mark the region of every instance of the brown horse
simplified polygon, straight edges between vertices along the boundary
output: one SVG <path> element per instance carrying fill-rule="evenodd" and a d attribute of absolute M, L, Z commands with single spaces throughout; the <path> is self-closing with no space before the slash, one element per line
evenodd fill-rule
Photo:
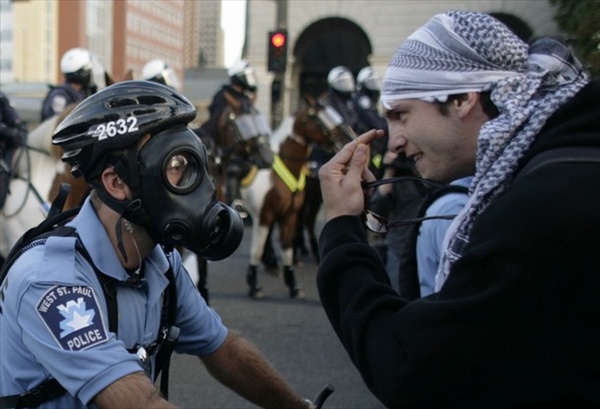
<path fill-rule="evenodd" d="M 320 185 L 318 178 L 318 171 L 321 165 L 334 154 L 317 146 L 311 153 L 307 167 L 306 186 L 306 198 L 302 207 L 299 211 L 294 240 L 294 263 L 299 263 L 301 255 L 308 255 L 308 250 L 306 249 L 304 233 L 306 229 L 311 252 L 317 263 L 320 262 L 316 230 L 316 224 L 317 218 L 322 202 L 322 197 Z M 335 118 L 333 122 L 320 127 L 320 131 L 327 135 L 329 139 L 340 141 L 351 140 L 356 138 L 356 134 L 350 126 L 343 122 L 343 118 L 332 111 L 335 111 L 333 107 L 329 107 L 325 99 L 320 99 L 320 104 L 327 107 L 326 109 L 330 112 L 330 117 Z M 334 150 L 336 151 L 342 148 L 338 144 Z M 336 134 L 342 134 L 343 136 L 336 136 Z"/>
<path fill-rule="evenodd" d="M 261 169 L 270 167 L 273 162 L 273 154 L 270 147 L 269 140 L 271 130 L 265 119 L 247 98 L 240 97 L 225 91 L 224 96 L 227 103 L 225 107 L 214 123 L 214 118 L 209 119 L 203 126 L 195 130 L 206 146 L 209 158 L 208 168 L 214 179 L 216 189 L 217 199 L 231 204 L 239 192 L 229 191 L 238 187 L 242 178 L 246 176 L 253 166 Z M 236 183 L 228 183 L 234 177 Z"/>
<path fill-rule="evenodd" d="M 293 265 L 293 242 L 298 213 L 305 200 L 306 163 L 312 144 L 319 146 L 329 151 L 335 152 L 356 137 L 342 130 L 343 125 L 338 114 L 317 100 L 306 97 L 294 120 L 291 135 L 287 136 L 282 142 L 272 168 L 259 170 L 250 185 L 242 188 L 242 196 L 253 221 L 252 230 L 250 262 L 247 272 L 247 282 L 249 286 L 249 295 L 254 298 L 265 297 L 257 282 L 257 270 L 269 232 L 273 226 L 278 225 L 284 272 L 284 282 L 288 286 L 290 298 L 303 298 L 304 294 L 297 285 Z"/>
<path fill-rule="evenodd" d="M 254 106 L 252 100 L 236 95 L 225 90 L 224 95 L 227 104 L 221 113 L 215 118 L 211 118 L 200 127 L 194 130 L 206 147 L 208 160 L 207 168 L 214 181 L 217 200 L 233 205 L 239 193 L 239 187 L 243 178 L 254 169 L 260 169 L 269 168 L 273 161 L 273 154 L 269 141 L 271 130 L 266 120 Z M 210 296 L 207 287 L 208 264 L 205 259 L 197 257 L 199 279 L 197 287 L 207 302 Z"/>

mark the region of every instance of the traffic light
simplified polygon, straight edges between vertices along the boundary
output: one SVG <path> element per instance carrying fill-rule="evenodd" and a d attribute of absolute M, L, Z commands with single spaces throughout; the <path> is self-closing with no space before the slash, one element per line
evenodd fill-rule
<path fill-rule="evenodd" d="M 269 32 L 268 41 L 268 71 L 277 73 L 285 72 L 287 60 L 287 48 L 288 44 L 287 31 L 283 29 Z"/>

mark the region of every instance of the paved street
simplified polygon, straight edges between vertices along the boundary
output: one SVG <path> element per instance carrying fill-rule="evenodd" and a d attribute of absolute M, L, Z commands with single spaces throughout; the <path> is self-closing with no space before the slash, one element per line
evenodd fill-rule
<path fill-rule="evenodd" d="M 263 300 L 252 300 L 246 295 L 245 271 L 249 258 L 249 246 L 250 228 L 246 227 L 243 243 L 233 256 L 226 260 L 209 264 L 209 284 L 211 305 L 219 312 L 230 329 L 240 333 L 258 347 L 299 393 L 312 400 L 320 389 L 330 382 L 336 389 L 324 405 L 324 409 L 383 408 L 382 404 L 375 399 L 365 386 L 334 333 L 319 302 L 315 284 L 316 265 L 311 256 L 304 258 L 302 267 L 297 268 L 298 280 L 308 297 L 302 301 L 290 300 L 282 279 L 267 274 L 261 269 L 259 273 L 260 282 L 267 295 Z M 252 408 L 256 407 L 215 382 L 195 357 L 175 355 L 172 362 L 170 389 L 170 401 L 185 408 Z"/>

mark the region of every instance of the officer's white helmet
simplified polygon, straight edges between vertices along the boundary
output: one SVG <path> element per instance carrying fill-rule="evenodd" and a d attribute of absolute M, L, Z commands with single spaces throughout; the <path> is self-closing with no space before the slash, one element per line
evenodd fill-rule
<path fill-rule="evenodd" d="M 379 78 L 374 69 L 370 66 L 366 66 L 360 70 L 357 76 L 357 89 L 366 89 L 372 91 L 380 91 L 380 85 Z"/>
<path fill-rule="evenodd" d="M 354 91 L 355 87 L 355 82 L 354 77 L 352 73 L 347 67 L 343 66 L 338 66 L 331 69 L 328 75 L 327 79 L 329 86 L 338 91 L 342 93 L 350 93 Z"/>
<path fill-rule="evenodd" d="M 73 48 L 64 53 L 61 59 L 61 70 L 68 82 L 75 82 L 81 84 L 85 89 L 90 88 L 93 84 L 92 72 L 93 70 L 93 62 L 91 53 L 86 49 L 77 47 L 79 48 Z"/>
<path fill-rule="evenodd" d="M 174 71 L 164 60 L 158 59 L 153 59 L 145 64 L 142 70 L 142 80 L 152 81 L 166 85 L 176 90 L 179 84 L 178 79 Z"/>
<path fill-rule="evenodd" d="M 255 92 L 257 88 L 257 82 L 255 73 L 254 69 L 250 66 L 249 62 L 245 60 L 240 60 L 228 69 L 228 75 L 232 83 L 236 84 L 249 91 Z"/>

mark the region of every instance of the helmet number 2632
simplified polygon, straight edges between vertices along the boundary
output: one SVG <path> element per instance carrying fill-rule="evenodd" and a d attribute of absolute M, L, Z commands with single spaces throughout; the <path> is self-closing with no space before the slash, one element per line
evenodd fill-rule
<path fill-rule="evenodd" d="M 94 128 L 90 129 L 89 133 L 90 133 L 97 137 L 99 141 L 106 139 L 109 137 L 113 137 L 117 135 L 121 135 L 137 131 L 139 130 L 137 123 L 138 122 L 137 118 L 132 116 L 125 119 L 120 119 L 116 121 L 111 121 L 103 124 L 99 124 Z"/>

